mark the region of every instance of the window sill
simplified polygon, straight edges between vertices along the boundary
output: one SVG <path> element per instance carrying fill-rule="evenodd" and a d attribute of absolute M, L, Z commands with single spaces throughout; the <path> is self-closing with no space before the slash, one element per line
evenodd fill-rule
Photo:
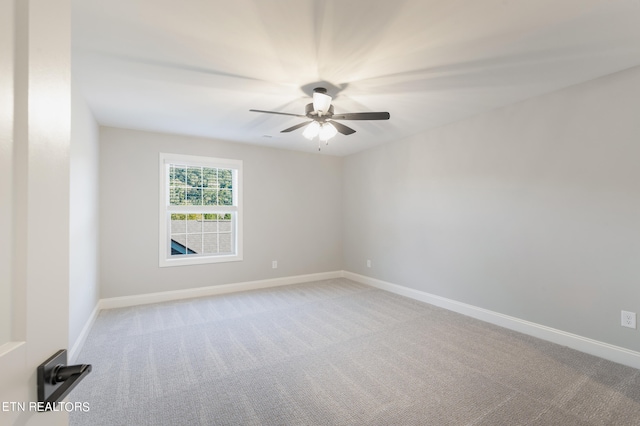
<path fill-rule="evenodd" d="M 183 266 L 205 264 L 212 264 L 234 262 L 243 260 L 241 255 L 230 255 L 226 256 L 202 256 L 187 258 L 160 259 L 159 267 L 168 267 Z"/>

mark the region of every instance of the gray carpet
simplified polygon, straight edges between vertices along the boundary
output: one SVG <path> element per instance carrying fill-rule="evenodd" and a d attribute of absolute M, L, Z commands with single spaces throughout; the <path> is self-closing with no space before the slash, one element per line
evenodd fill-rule
<path fill-rule="evenodd" d="M 71 393 L 69 400 L 90 402 L 90 412 L 71 412 L 71 425 L 524 425 L 640 425 L 640 371 L 501 328 L 433 306 L 342 279 L 331 280 L 183 301 L 101 311 L 77 361 L 93 364 L 93 372 Z"/>

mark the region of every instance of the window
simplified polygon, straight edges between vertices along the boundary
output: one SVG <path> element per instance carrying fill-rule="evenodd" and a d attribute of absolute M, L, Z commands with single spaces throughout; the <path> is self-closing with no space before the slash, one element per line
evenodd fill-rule
<path fill-rule="evenodd" d="M 160 153 L 160 252 L 159 263 L 161 267 L 169 266 L 236 261 L 242 260 L 242 161 L 204 157 Z"/>

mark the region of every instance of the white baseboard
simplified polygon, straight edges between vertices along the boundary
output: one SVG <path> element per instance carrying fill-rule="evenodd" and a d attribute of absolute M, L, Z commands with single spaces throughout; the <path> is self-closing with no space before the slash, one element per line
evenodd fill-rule
<path fill-rule="evenodd" d="M 343 271 L 343 277 L 364 284 L 424 302 L 472 317 L 490 323 L 568 347 L 615 362 L 635 368 L 640 369 L 640 352 L 631 350 L 567 332 L 492 311 L 421 291 L 346 271 Z"/>
<path fill-rule="evenodd" d="M 99 313 L 100 309 L 100 302 L 94 308 L 89 318 L 85 324 L 72 348 L 68 352 L 67 357 L 69 365 L 75 363 L 77 356 L 82 348 L 93 325 Z"/>
<path fill-rule="evenodd" d="M 99 303 L 100 309 L 110 309 L 156 303 L 215 295 L 280 286 L 342 277 L 342 271 L 328 272 L 294 276 L 254 281 L 236 283 L 172 291 L 161 292 L 130 296 L 117 297 L 101 299 Z"/>

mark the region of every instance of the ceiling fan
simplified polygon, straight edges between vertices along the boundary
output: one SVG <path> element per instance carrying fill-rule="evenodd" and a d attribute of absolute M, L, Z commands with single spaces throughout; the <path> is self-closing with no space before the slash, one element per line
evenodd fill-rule
<path fill-rule="evenodd" d="M 304 115 L 280 112 L 251 109 L 250 111 L 254 112 L 284 115 L 312 119 L 280 131 L 283 133 L 287 133 L 301 128 L 307 126 L 302 135 L 311 140 L 318 135 L 320 141 L 325 141 L 328 145 L 328 140 L 338 133 L 345 135 L 355 134 L 355 130 L 335 120 L 386 120 L 390 118 L 389 112 L 367 112 L 334 114 L 334 108 L 331 104 L 332 97 L 326 94 L 327 90 L 322 87 L 316 87 L 313 92 L 313 102 L 306 105 Z"/>

